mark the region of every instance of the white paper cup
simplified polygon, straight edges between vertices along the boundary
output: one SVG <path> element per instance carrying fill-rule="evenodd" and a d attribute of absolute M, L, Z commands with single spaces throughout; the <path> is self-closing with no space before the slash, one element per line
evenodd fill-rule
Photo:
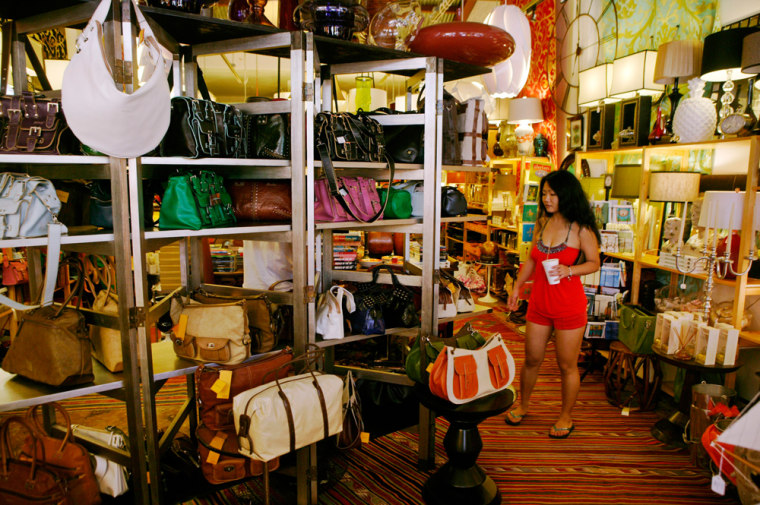
<path fill-rule="evenodd" d="M 547 278 L 549 285 L 557 285 L 560 281 L 560 277 L 556 275 L 552 275 L 551 272 L 552 269 L 559 264 L 558 258 L 553 258 L 542 261 L 542 262 Z"/>

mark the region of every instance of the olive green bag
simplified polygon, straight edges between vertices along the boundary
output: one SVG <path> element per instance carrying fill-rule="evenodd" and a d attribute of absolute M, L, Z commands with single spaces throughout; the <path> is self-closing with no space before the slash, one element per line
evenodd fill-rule
<path fill-rule="evenodd" d="M 640 306 L 634 305 L 622 304 L 620 311 L 620 317 L 618 335 L 618 339 L 630 349 L 634 354 L 651 354 L 656 320 L 656 315 L 648 310 Z"/>

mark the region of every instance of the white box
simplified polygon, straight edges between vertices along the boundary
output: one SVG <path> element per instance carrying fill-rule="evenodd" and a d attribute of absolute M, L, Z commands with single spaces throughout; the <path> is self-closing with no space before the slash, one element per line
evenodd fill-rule
<path fill-rule="evenodd" d="M 707 325 L 696 320 L 690 319 L 692 320 L 682 320 L 680 335 L 681 337 L 681 342 L 679 343 L 679 347 L 683 353 L 691 358 L 695 358 L 695 352 L 697 344 L 698 334 L 701 327 Z"/>
<path fill-rule="evenodd" d="M 716 363 L 726 366 L 731 366 L 735 364 L 738 345 L 739 330 L 728 324 L 724 323 L 719 323 L 715 325 L 719 330 L 718 343 L 716 353 Z"/>
<path fill-rule="evenodd" d="M 716 355 L 718 346 L 718 342 L 720 330 L 716 328 L 708 326 L 705 324 L 700 328 L 697 340 L 697 345 L 695 351 L 694 359 L 699 363 L 706 366 L 710 366 L 715 365 Z"/>
<path fill-rule="evenodd" d="M 668 352 L 670 345 L 670 338 L 672 331 L 672 325 L 680 325 L 680 321 L 677 317 L 670 313 L 663 313 L 661 328 L 659 351 L 669 354 L 675 351 Z"/>

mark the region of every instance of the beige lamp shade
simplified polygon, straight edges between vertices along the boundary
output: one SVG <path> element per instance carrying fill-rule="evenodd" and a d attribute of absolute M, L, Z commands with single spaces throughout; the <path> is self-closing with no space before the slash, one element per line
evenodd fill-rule
<path fill-rule="evenodd" d="M 743 73 L 754 74 L 760 73 L 760 31 L 744 36 L 741 65 L 741 69 Z"/>
<path fill-rule="evenodd" d="M 523 97 L 510 100 L 509 105 L 509 117 L 508 122 L 512 124 L 527 123 L 538 123 L 543 121 L 543 116 L 540 99 L 533 97 Z"/>
<path fill-rule="evenodd" d="M 609 95 L 614 98 L 625 99 L 633 98 L 637 95 L 656 95 L 664 91 L 664 86 L 654 82 L 654 77 L 657 55 L 657 51 L 645 50 L 613 61 L 613 77 Z"/>
<path fill-rule="evenodd" d="M 651 172 L 649 178 L 649 200 L 653 201 L 674 202 L 691 202 L 697 199 L 699 194 L 699 187 L 701 174 L 696 172 L 664 172 Z"/>
<path fill-rule="evenodd" d="M 496 98 L 494 101 L 494 108 L 492 112 L 487 115 L 488 117 L 489 123 L 498 124 L 502 121 L 508 120 L 509 116 L 510 107 L 509 106 L 510 100 L 506 98 Z"/>
<path fill-rule="evenodd" d="M 741 229 L 744 206 L 744 200 L 745 192 L 727 191 L 708 191 L 704 193 L 704 199 L 698 225 L 697 226 L 730 230 L 734 230 Z M 754 211 L 753 224 L 753 230 L 760 230 L 760 203 L 756 196 L 756 203 Z"/>
<path fill-rule="evenodd" d="M 614 101 L 618 101 L 618 99 L 608 99 L 610 86 L 611 86 L 613 74 L 613 64 L 607 63 L 579 72 L 579 80 L 578 103 L 579 107 L 595 107 L 599 105 L 604 101 L 608 103 Z"/>
<path fill-rule="evenodd" d="M 703 43 L 698 40 L 677 40 L 661 44 L 658 48 L 653 81 L 658 84 L 669 85 L 674 84 L 675 78 L 683 82 L 699 75 L 701 67 L 702 51 Z"/>

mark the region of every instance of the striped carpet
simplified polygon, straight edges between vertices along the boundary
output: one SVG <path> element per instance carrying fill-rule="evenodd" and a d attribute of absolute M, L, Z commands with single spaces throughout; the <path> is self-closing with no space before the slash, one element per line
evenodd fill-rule
<path fill-rule="evenodd" d="M 574 414 L 575 430 L 567 440 L 552 440 L 546 435 L 558 415 L 560 406 L 559 376 L 551 343 L 532 400 L 531 412 L 519 427 L 507 426 L 502 415 L 487 420 L 479 426 L 484 445 L 478 462 L 495 481 L 501 491 L 504 503 L 537 505 L 548 504 L 738 504 L 738 499 L 718 496 L 710 490 L 710 473 L 691 465 L 688 451 L 667 448 L 651 437 L 649 429 L 660 418 L 655 412 L 633 413 L 626 417 L 606 402 L 601 372 L 591 374 L 583 381 Z M 325 485 L 320 487 L 319 505 L 422 505 L 421 487 L 431 472 L 417 470 L 417 434 L 401 431 L 375 439 L 358 450 L 321 456 L 319 462 Z M 264 503 L 262 480 L 257 478 L 183 503 L 197 505 L 251 505 Z M 123 409 L 123 403 L 96 395 L 64 401 L 74 421 L 96 426 L 99 416 L 109 416 L 113 424 L 114 409 Z M 501 312 L 473 320 L 474 326 L 487 334 L 500 331 L 519 365 L 523 359 L 523 336 L 509 329 Z M 159 420 L 170 420 L 173 411 L 184 399 L 184 380 L 170 380 L 157 396 Z M 295 480 L 276 471 L 272 476 L 271 505 L 293 505 L 295 501 Z M 447 422 L 439 418 L 436 436 L 436 466 L 443 464 L 445 456 L 442 444 Z"/>

